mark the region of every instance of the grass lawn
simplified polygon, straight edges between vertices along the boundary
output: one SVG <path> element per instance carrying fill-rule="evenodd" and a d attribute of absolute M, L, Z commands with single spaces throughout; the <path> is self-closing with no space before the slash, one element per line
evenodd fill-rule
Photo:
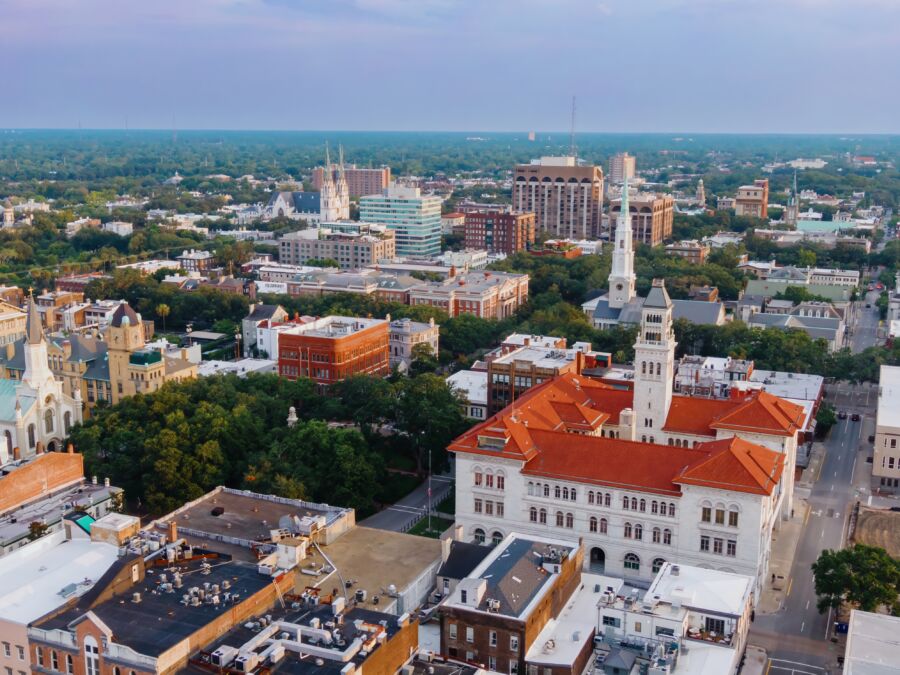
<path fill-rule="evenodd" d="M 447 497 L 436 506 L 436 510 L 444 514 L 453 515 L 455 514 L 455 490 L 451 490 Z"/>
<path fill-rule="evenodd" d="M 439 538 L 441 534 L 454 524 L 454 520 L 442 518 L 435 516 L 431 516 L 431 529 L 428 528 L 428 517 L 424 518 L 407 532 L 410 534 L 432 538 Z"/>

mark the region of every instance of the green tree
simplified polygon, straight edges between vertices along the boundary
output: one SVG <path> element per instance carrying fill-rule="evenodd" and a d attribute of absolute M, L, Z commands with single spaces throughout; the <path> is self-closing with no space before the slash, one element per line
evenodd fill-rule
<path fill-rule="evenodd" d="M 163 331 L 165 331 L 166 319 L 169 315 L 172 309 L 165 303 L 161 303 L 156 306 L 156 315 L 162 320 L 163 324 Z"/>
<path fill-rule="evenodd" d="M 817 607 L 820 613 L 824 613 L 830 608 L 838 608 L 844 601 L 862 610 L 871 612 L 883 605 L 893 606 L 900 591 L 900 563 L 889 556 L 884 549 L 856 543 L 853 548 L 823 551 L 812 567 L 816 593 L 818 597 Z"/>
<path fill-rule="evenodd" d="M 424 374 L 412 379 L 402 379 L 396 385 L 397 426 L 410 440 L 414 451 L 418 473 L 423 474 L 430 454 L 433 471 L 441 471 L 446 465 L 446 448 L 452 440 L 466 429 L 468 425 L 461 413 L 461 400 L 450 389 L 443 378 L 433 374 Z"/>

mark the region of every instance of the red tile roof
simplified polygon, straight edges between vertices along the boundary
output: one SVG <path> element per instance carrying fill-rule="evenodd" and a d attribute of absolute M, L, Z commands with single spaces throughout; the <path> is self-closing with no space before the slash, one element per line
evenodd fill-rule
<path fill-rule="evenodd" d="M 726 399 L 710 399 L 695 397 L 679 396 L 675 395 L 672 399 L 669 412 L 663 429 L 668 432 L 707 436 L 714 436 L 715 432 L 711 428 L 712 423 L 720 416 L 734 409 L 736 402 Z"/>
<path fill-rule="evenodd" d="M 791 436 L 802 429 L 805 417 L 805 408 L 761 390 L 759 393 L 736 406 L 733 410 L 718 417 L 710 426 L 714 429 L 722 429 L 760 433 L 771 435 Z"/>
<path fill-rule="evenodd" d="M 770 496 L 783 474 L 784 455 L 736 437 L 731 438 L 703 443 L 697 447 L 703 449 L 709 454 L 706 458 L 686 468 L 678 475 L 674 477 L 673 482 Z"/>

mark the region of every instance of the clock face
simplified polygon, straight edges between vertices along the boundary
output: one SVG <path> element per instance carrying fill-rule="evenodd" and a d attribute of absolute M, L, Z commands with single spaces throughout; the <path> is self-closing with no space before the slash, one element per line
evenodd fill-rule
<path fill-rule="evenodd" d="M 616 285 L 616 289 L 620 291 L 623 289 L 623 284 L 620 283 Z"/>

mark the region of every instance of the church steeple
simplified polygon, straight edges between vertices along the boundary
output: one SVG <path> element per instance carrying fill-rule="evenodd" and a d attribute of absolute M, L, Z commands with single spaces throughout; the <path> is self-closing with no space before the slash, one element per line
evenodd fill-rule
<path fill-rule="evenodd" d="M 25 368 L 22 378 L 22 382 L 41 392 L 48 381 L 53 381 L 54 377 L 49 367 L 47 344 L 45 340 L 39 312 L 35 303 L 33 295 L 30 295 L 28 304 L 26 324 L 26 337 L 24 346 Z"/>
<path fill-rule="evenodd" d="M 609 306 L 613 308 L 621 308 L 635 297 L 635 282 L 633 240 L 628 188 L 628 180 L 626 176 L 623 186 L 620 212 L 616 224 L 612 265 L 609 280 Z"/>
<path fill-rule="evenodd" d="M 663 429 L 671 403 L 673 390 L 675 341 L 673 329 L 672 304 L 662 279 L 654 279 L 649 293 L 643 305 L 639 332 L 635 347 L 635 367 L 633 407 L 638 435 L 643 440 L 662 443 L 664 439 Z"/>
<path fill-rule="evenodd" d="M 26 327 L 26 339 L 29 344 L 38 344 L 44 340 L 44 336 L 39 312 L 34 300 L 33 295 L 30 295 L 28 305 Z"/>
<path fill-rule="evenodd" d="M 343 168 L 343 149 L 339 149 L 340 162 L 337 166 L 331 163 L 329 150 L 326 144 L 326 163 L 323 170 L 322 183 L 320 190 L 320 219 L 323 223 L 349 219 L 349 192 Z"/>

